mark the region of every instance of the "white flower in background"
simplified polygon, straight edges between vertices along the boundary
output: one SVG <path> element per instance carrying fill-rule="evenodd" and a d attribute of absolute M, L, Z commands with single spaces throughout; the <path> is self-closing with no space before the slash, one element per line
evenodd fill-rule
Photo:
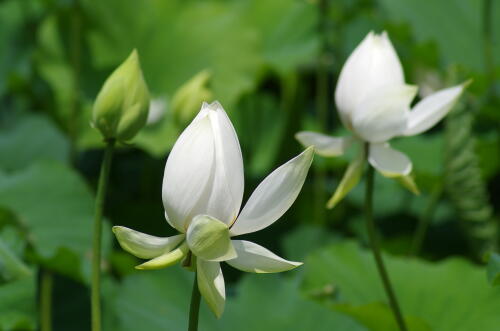
<path fill-rule="evenodd" d="M 227 115 L 220 104 L 216 102 L 209 105 L 204 103 L 200 112 L 179 137 L 168 158 L 165 169 L 162 193 L 166 219 L 181 234 L 166 238 L 159 238 L 119 226 L 112 228 L 122 248 L 137 257 L 150 260 L 136 267 L 140 269 L 155 269 L 167 267 L 184 259 L 184 264 L 196 266 L 198 285 L 201 294 L 217 317 L 223 313 L 225 298 L 225 287 L 220 265 L 222 261 L 242 271 L 261 273 L 281 272 L 292 269 L 302 264 L 285 260 L 261 246 L 245 240 L 232 240 L 231 237 L 258 231 L 272 224 L 286 212 L 298 196 L 307 175 L 314 153 L 310 148 L 278 168 L 262 181 L 250 197 L 245 206 L 240 212 L 244 187 L 243 161 L 237 135 Z"/>
<path fill-rule="evenodd" d="M 412 170 L 412 163 L 406 155 L 390 147 L 388 141 L 394 137 L 416 135 L 429 129 L 442 119 L 452 108 L 465 88 L 466 83 L 438 91 L 424 98 L 411 109 L 410 105 L 417 92 L 417 86 L 405 84 L 402 66 L 386 32 L 379 35 L 370 32 L 351 54 L 342 68 L 335 93 L 335 99 L 340 118 L 344 126 L 353 133 L 353 137 L 344 137 L 338 138 L 314 132 L 298 132 L 296 138 L 305 146 L 314 146 L 317 153 L 323 156 L 340 156 L 353 144 L 364 144 L 368 147 L 349 166 L 337 190 L 327 205 L 330 209 L 343 198 L 357 183 L 361 175 L 365 159 L 384 176 L 407 179 Z"/>
<path fill-rule="evenodd" d="M 161 120 L 165 114 L 167 106 L 166 100 L 163 98 L 156 98 L 151 100 L 149 108 L 149 111 L 147 119 L 147 125 L 151 125 L 155 124 Z"/>

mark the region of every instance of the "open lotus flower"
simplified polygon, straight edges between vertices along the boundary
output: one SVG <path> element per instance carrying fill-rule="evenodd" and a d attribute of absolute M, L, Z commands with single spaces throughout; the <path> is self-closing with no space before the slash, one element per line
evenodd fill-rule
<path fill-rule="evenodd" d="M 311 147 L 275 170 L 259 184 L 240 213 L 244 187 L 243 161 L 237 135 L 227 115 L 218 102 L 209 105 L 204 103 L 200 112 L 179 137 L 168 158 L 165 169 L 162 194 L 166 220 L 181 234 L 170 237 L 160 238 L 142 233 L 117 225 L 113 230 L 122 248 L 137 257 L 150 260 L 136 267 L 138 269 L 154 269 L 163 268 L 184 260 L 184 264 L 196 268 L 198 285 L 201 295 L 218 318 L 223 313 L 225 298 L 225 286 L 219 262 L 223 261 L 236 268 L 247 272 L 266 273 L 280 272 L 292 269 L 303 263 L 284 260 L 260 245 L 244 240 L 231 240 L 232 237 L 258 231 L 272 224 L 286 212 L 299 194 L 311 164 L 314 153 Z"/>
<path fill-rule="evenodd" d="M 411 109 L 410 105 L 417 92 L 417 86 L 405 84 L 402 66 L 386 32 L 379 35 L 370 32 L 352 53 L 342 68 L 335 93 L 335 99 L 340 118 L 344 126 L 353 133 L 353 137 L 342 137 L 338 138 L 314 132 L 298 132 L 295 137 L 305 146 L 314 146 L 317 153 L 323 156 L 340 156 L 353 144 L 363 144 L 367 147 L 349 166 L 337 190 L 327 204 L 330 209 L 343 198 L 357 183 L 361 176 L 365 158 L 368 158 L 368 162 L 383 175 L 387 177 L 399 177 L 409 184 L 413 164 L 405 154 L 391 148 L 388 141 L 394 137 L 416 135 L 429 129 L 442 119 L 452 108 L 465 88 L 466 83 L 438 91 L 424 98 Z"/>

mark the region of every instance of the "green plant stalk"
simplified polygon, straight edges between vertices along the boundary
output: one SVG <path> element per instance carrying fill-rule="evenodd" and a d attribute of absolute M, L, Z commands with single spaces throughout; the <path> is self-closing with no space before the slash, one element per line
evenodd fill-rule
<path fill-rule="evenodd" d="M 443 192 L 443 184 L 436 184 L 436 186 L 431 194 L 430 199 L 424 211 L 418 221 L 417 227 L 412 241 L 411 248 L 409 254 L 411 256 L 418 256 L 421 250 L 425 236 L 433 215 L 438 204 L 442 196 Z"/>
<path fill-rule="evenodd" d="M 115 141 L 113 140 L 107 140 L 103 160 L 101 167 L 97 191 L 96 197 L 95 216 L 93 230 L 92 264 L 91 295 L 92 331 L 101 331 L 101 318 L 100 295 L 100 277 L 101 255 L 102 220 L 104 206 L 110 171 Z"/>
<path fill-rule="evenodd" d="M 40 296 L 39 300 L 40 310 L 40 331 L 52 331 L 52 303 L 53 281 L 53 275 L 49 270 L 41 268 L 40 291 Z"/>
<path fill-rule="evenodd" d="M 189 322 L 188 331 L 196 331 L 198 330 L 198 326 L 199 312 L 201 296 L 199 290 L 197 282 L 197 272 L 195 272 L 195 274 L 194 278 L 191 298 L 189 316 Z"/>
<path fill-rule="evenodd" d="M 373 200 L 374 174 L 374 169 L 369 165 L 367 173 L 366 182 L 365 205 L 365 217 L 367 230 L 371 248 L 377 267 L 381 279 L 392 310 L 400 330 L 403 331 L 407 331 L 407 330 L 398 302 L 383 261 L 379 244 L 376 234 L 372 210 Z"/>

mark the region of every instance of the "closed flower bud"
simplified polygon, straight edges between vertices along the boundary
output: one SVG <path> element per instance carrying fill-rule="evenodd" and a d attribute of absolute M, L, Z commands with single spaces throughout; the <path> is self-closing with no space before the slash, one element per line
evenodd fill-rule
<path fill-rule="evenodd" d="M 149 93 L 140 66 L 138 53 L 135 49 L 131 54 L 108 78 L 105 82 L 98 95 L 93 108 L 92 119 L 92 125 L 101 132 L 102 136 L 106 139 L 116 139 L 120 141 L 127 141 L 133 138 L 145 124 L 148 116 L 149 102 Z"/>
<path fill-rule="evenodd" d="M 211 76 L 210 72 L 207 70 L 203 70 L 191 78 L 178 89 L 173 96 L 171 103 L 171 108 L 175 118 L 180 124 L 188 123 L 192 120 L 199 110 L 199 105 L 205 100 L 209 100 L 213 98 L 213 92 L 206 86 Z"/>

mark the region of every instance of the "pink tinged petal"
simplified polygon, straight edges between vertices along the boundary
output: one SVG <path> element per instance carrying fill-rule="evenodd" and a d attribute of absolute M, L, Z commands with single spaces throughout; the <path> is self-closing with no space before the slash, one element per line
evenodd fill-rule
<path fill-rule="evenodd" d="M 201 259 L 197 259 L 197 279 L 198 287 L 202 296 L 209 307 L 216 317 L 220 318 L 224 310 L 225 300 L 225 287 L 223 275 L 220 266 L 220 262 L 211 262 Z"/>
<path fill-rule="evenodd" d="M 283 215 L 290 207 L 297 197 L 303 185 L 312 161 L 314 152 L 313 148 L 309 147 L 302 153 L 278 168 L 274 171 L 262 181 L 252 194 L 230 231 L 231 235 L 234 236 L 257 231 L 266 227 L 273 223 Z"/>
<path fill-rule="evenodd" d="M 273 273 L 287 271 L 296 268 L 304 263 L 298 262 L 288 261 L 280 257 L 263 247 L 252 242 L 240 240 L 233 240 L 232 243 L 238 255 L 235 259 L 227 260 L 226 263 L 227 263 L 235 268 L 246 272 L 265 273 Z"/>
<path fill-rule="evenodd" d="M 122 226 L 114 226 L 112 230 L 116 237 L 120 245 L 124 250 L 137 257 L 144 259 L 149 259 L 154 258 L 170 251 L 179 245 L 184 239 L 185 235 L 179 235 L 168 237 L 158 237 L 139 232 Z"/>
<path fill-rule="evenodd" d="M 213 177 L 212 190 L 209 194 L 208 203 L 206 210 L 199 211 L 210 215 L 229 225 L 234 221 L 240 209 L 243 196 L 244 186 L 243 161 L 239 142 L 236 133 L 232 124 L 223 108 L 217 101 L 208 106 L 210 110 L 208 115 L 210 119 L 214 134 L 215 150 L 215 165 Z"/>
<path fill-rule="evenodd" d="M 303 131 L 296 134 L 295 138 L 305 147 L 313 146 L 315 150 L 316 154 L 327 157 L 343 155 L 352 142 L 352 137 L 342 137 L 338 138 L 314 132 L 307 131 Z"/>
<path fill-rule="evenodd" d="M 412 169 L 412 164 L 410 159 L 404 154 L 390 147 L 389 144 L 371 144 L 369 150 L 369 157 L 368 159 L 369 163 L 383 175 L 387 177 L 396 177 L 405 176 L 409 175 Z"/>
<path fill-rule="evenodd" d="M 185 129 L 176 142 L 167 160 L 164 175 L 162 193 L 163 202 L 169 223 L 181 232 L 185 232 L 189 222 L 192 217 L 197 214 L 196 209 L 198 205 L 207 205 L 207 196 L 205 192 L 210 189 L 208 187 L 215 161 L 214 155 L 215 151 L 213 132 L 210 121 L 208 116 L 197 118 Z"/>
<path fill-rule="evenodd" d="M 347 128 L 351 129 L 351 114 L 357 106 L 361 100 L 374 90 L 388 86 L 395 86 L 404 84 L 404 76 L 401 64 L 394 48 L 385 31 L 380 35 L 370 32 L 356 48 L 349 57 L 343 67 L 340 74 L 335 93 L 335 101 L 342 121 Z"/>
<path fill-rule="evenodd" d="M 453 107 L 462 93 L 467 83 L 438 91 L 426 97 L 416 104 L 414 108 L 410 112 L 407 127 L 404 133 L 407 136 L 419 134 L 429 129 L 439 122 Z"/>
<path fill-rule="evenodd" d="M 416 94 L 417 90 L 417 86 L 405 85 L 399 85 L 375 90 L 368 96 L 357 106 L 352 115 L 352 122 L 355 133 L 364 140 L 369 142 L 376 143 L 384 142 L 396 136 L 403 134 L 407 126 L 409 106 Z"/>

